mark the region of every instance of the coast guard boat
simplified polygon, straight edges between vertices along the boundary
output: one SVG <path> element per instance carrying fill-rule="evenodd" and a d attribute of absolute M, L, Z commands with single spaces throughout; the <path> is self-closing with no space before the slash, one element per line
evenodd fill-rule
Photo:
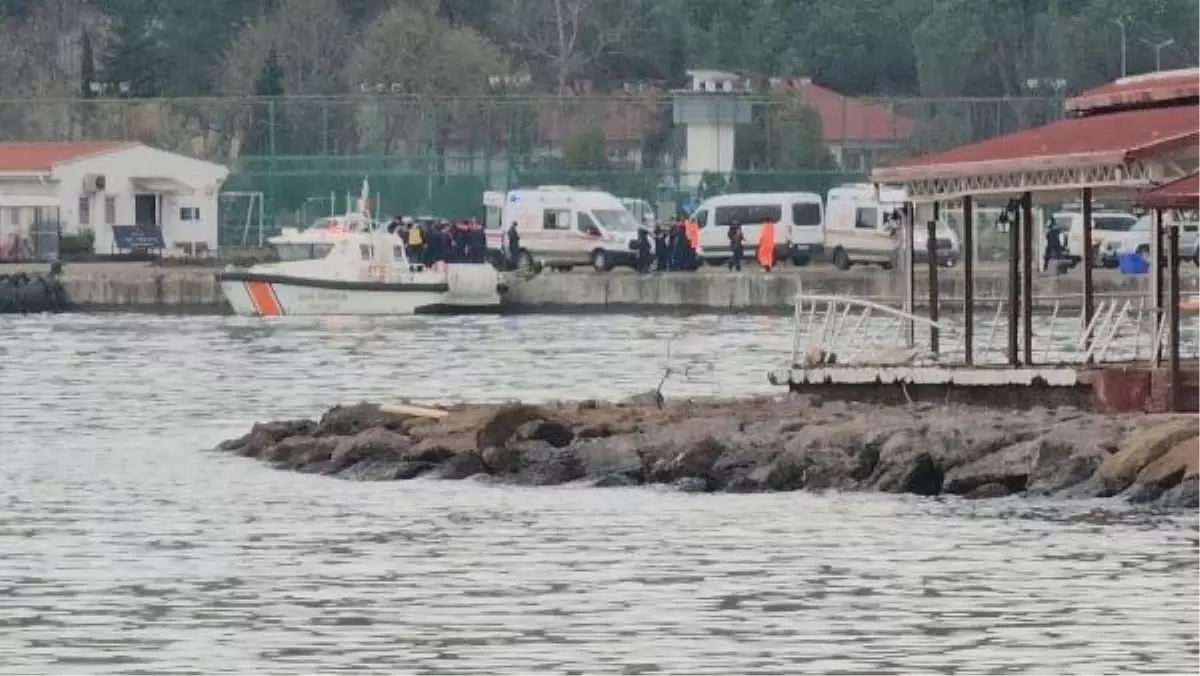
<path fill-rule="evenodd" d="M 408 260 L 403 241 L 379 226 L 343 232 L 325 242 L 330 248 L 321 258 L 290 260 L 241 268 L 228 267 L 216 275 L 223 293 L 236 314 L 250 316 L 306 315 L 311 316 L 355 315 L 409 315 L 430 312 L 449 312 L 498 308 L 504 286 L 497 270 L 490 264 L 440 263 L 430 267 Z M 359 202 L 359 222 L 370 222 L 366 181 Z"/>

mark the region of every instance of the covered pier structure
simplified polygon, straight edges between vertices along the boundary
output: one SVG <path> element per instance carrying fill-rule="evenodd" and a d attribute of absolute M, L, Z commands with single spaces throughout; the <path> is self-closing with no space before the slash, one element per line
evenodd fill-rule
<path fill-rule="evenodd" d="M 904 161 L 873 171 L 874 184 L 900 185 L 906 192 L 899 273 L 907 275 L 906 308 L 899 310 L 853 299 L 804 295 L 797 296 L 795 344 L 789 373 L 772 373 L 772 381 L 800 390 L 842 389 L 857 399 L 900 390 L 906 399 L 915 392 L 947 398 L 1001 400 L 1010 405 L 1069 403 L 1101 410 L 1196 410 L 1196 326 L 1181 327 L 1178 236 L 1179 223 L 1195 219 L 1195 202 L 1189 211 L 1184 199 L 1194 199 L 1200 137 L 1200 68 L 1123 78 L 1067 100 L 1065 117 L 1054 123 Z M 1149 284 L 1145 298 L 1096 300 L 1091 273 L 1098 256 L 1092 232 L 1094 206 L 1102 200 L 1153 209 Z M 1034 209 L 1078 202 L 1083 230 L 1080 258 L 1082 309 L 1077 317 L 1061 316 L 1057 304 L 1048 317 L 1034 312 L 1033 280 L 1042 270 Z M 936 265 L 929 264 L 929 315 L 920 318 L 912 313 L 916 274 L 912 254 L 915 228 L 928 227 L 930 247 L 943 209 L 961 209 L 963 295 L 960 316 L 941 318 Z M 999 207 L 1007 217 L 1008 298 L 981 308 L 974 294 L 975 214 L 980 207 Z M 879 349 L 882 342 L 898 337 L 891 349 Z"/>

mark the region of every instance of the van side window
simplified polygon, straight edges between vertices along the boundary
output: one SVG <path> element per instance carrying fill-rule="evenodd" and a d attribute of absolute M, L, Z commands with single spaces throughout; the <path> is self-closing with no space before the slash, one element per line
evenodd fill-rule
<path fill-rule="evenodd" d="M 560 230 L 570 228 L 570 211 L 566 211 L 551 209 L 545 209 L 544 214 L 543 228 L 549 230 Z"/>
<path fill-rule="evenodd" d="M 599 234 L 600 231 L 592 218 L 586 212 L 576 212 L 577 224 L 576 226 L 578 231 L 585 234 Z"/>
<path fill-rule="evenodd" d="M 697 222 L 698 227 L 702 229 L 706 227 L 708 223 L 708 214 L 707 210 L 696 211 L 692 218 Z"/>
<path fill-rule="evenodd" d="M 819 226 L 821 223 L 821 209 L 819 204 L 811 203 L 797 203 L 792 205 L 792 224 L 798 226 Z"/>
<path fill-rule="evenodd" d="M 745 214 L 745 208 L 738 206 L 729 206 L 727 207 L 717 207 L 714 212 L 714 217 L 715 225 L 726 227 L 735 222 L 746 223 Z"/>
<path fill-rule="evenodd" d="M 743 223 L 752 224 L 760 224 L 768 222 L 777 223 L 780 221 L 782 214 L 782 207 L 777 204 L 772 205 L 757 205 L 745 207 L 745 215 Z"/>
<path fill-rule="evenodd" d="M 857 208 L 855 214 L 855 229 L 876 229 L 878 222 L 878 213 L 877 208 Z"/>

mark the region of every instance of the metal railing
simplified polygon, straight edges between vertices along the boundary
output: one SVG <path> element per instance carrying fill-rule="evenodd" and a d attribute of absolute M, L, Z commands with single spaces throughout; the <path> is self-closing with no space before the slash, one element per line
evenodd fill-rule
<path fill-rule="evenodd" d="M 962 316 L 944 318 L 937 322 L 878 302 L 841 296 L 801 293 L 795 299 L 791 364 L 794 369 L 835 365 L 879 366 L 914 365 L 962 365 L 966 363 L 964 322 Z M 1153 307 L 1149 298 L 1099 298 L 1090 322 L 1061 299 L 1054 301 L 1048 313 L 1034 313 L 1031 352 L 1035 364 L 1044 366 L 1132 362 L 1166 358 L 1167 318 L 1165 310 Z M 972 351 L 975 365 L 1003 365 L 1008 363 L 1007 302 L 983 302 L 977 306 Z M 1182 322 L 1180 339 L 1181 356 L 1186 359 L 1200 358 L 1200 341 L 1194 322 Z M 940 350 L 932 351 L 932 332 L 937 331 Z M 1018 354 L 1023 354 L 1024 343 L 1018 343 Z"/>

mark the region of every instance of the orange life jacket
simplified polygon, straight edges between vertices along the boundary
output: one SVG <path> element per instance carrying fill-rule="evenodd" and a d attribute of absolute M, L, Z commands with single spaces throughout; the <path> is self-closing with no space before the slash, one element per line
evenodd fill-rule
<path fill-rule="evenodd" d="M 760 227 L 756 253 L 756 257 L 760 265 L 766 268 L 774 267 L 775 240 L 774 233 L 774 224 L 771 222 L 766 222 Z"/>

